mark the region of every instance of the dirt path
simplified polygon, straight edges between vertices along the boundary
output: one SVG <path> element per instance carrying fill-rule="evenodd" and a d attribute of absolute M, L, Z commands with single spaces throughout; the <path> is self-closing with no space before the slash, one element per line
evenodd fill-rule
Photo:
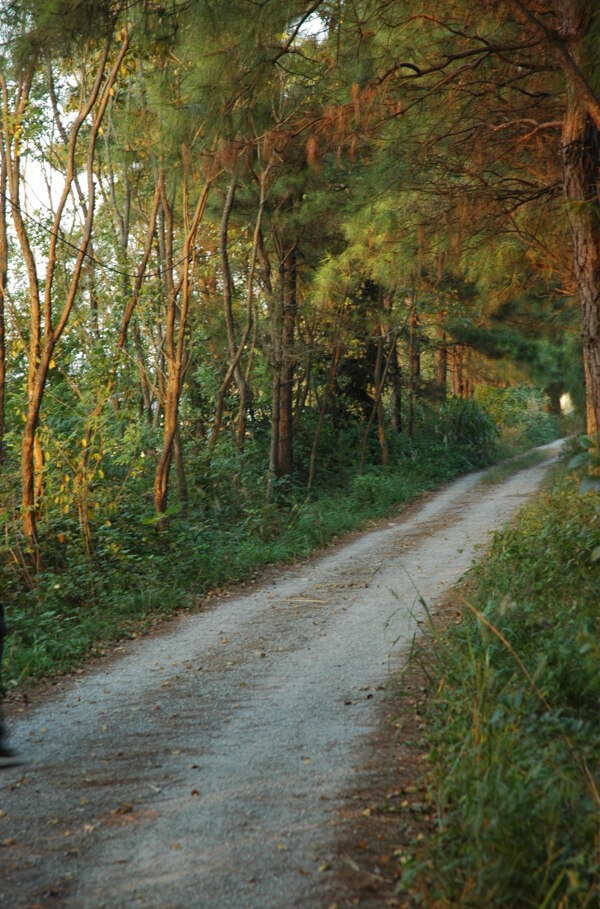
<path fill-rule="evenodd" d="M 0 904 L 4 909 L 152 907 L 156 909 L 276 909 L 329 906 L 328 878 L 335 849 L 341 799 L 365 757 L 364 751 L 388 677 L 399 666 L 422 612 L 421 597 L 430 605 L 465 572 L 490 530 L 503 524 L 542 481 L 547 464 L 524 470 L 498 485 L 481 484 L 481 474 L 467 476 L 376 530 L 330 553 L 285 571 L 246 595 L 221 600 L 202 613 L 177 620 L 165 634 L 131 643 L 125 654 L 14 720 L 12 742 L 33 761 L 26 769 L 3 770 L 0 777 Z"/>

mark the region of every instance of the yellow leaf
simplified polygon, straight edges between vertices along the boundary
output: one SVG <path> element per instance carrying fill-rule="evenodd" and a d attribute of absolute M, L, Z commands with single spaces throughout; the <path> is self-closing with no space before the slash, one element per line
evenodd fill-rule
<path fill-rule="evenodd" d="M 84 448 L 87 447 L 87 440 L 84 436 L 81 441 L 81 444 Z"/>

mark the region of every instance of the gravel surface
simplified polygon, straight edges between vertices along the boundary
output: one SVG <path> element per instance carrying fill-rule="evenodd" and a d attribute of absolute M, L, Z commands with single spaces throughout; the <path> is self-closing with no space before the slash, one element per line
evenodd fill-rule
<path fill-rule="evenodd" d="M 0 770 L 0 906 L 12 909 L 149 907 L 153 909 L 326 907 L 331 903 L 328 884 L 343 796 L 364 759 L 365 744 L 388 679 L 400 667 L 423 614 L 423 601 L 430 605 L 468 569 L 490 531 L 502 525 L 543 480 L 549 461 L 494 485 L 481 483 L 482 474 L 470 474 L 346 545 L 280 572 L 248 593 L 213 601 L 204 611 L 175 620 L 163 633 L 129 643 L 123 653 L 12 720 L 12 743 L 32 761 L 27 767 Z"/>

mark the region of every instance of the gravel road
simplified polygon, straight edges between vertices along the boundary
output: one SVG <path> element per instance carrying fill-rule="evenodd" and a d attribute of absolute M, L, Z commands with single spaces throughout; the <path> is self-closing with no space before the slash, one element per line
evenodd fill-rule
<path fill-rule="evenodd" d="M 468 569 L 491 529 L 500 527 L 542 483 L 548 461 L 496 484 L 482 483 L 482 473 L 469 475 L 346 545 L 280 572 L 246 592 L 214 601 L 201 612 L 174 620 L 163 633 L 128 643 L 124 652 L 12 720 L 12 743 L 32 760 L 28 767 L 0 770 L 0 905 L 9 909 L 87 909 L 145 907 L 152 909 L 276 909 L 329 906 L 327 881 L 343 793 L 352 785 L 388 679 L 399 668 L 422 614 L 422 599 L 430 605 Z"/>

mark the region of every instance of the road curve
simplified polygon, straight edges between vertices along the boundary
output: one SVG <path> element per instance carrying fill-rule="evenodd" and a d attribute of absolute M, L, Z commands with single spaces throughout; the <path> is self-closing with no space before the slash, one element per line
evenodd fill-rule
<path fill-rule="evenodd" d="M 326 906 L 328 859 L 334 843 L 342 793 L 349 790 L 389 675 L 399 668 L 422 613 L 422 600 L 430 605 L 468 569 L 490 531 L 503 525 L 542 482 L 549 462 L 524 470 L 497 484 L 482 483 L 482 473 L 468 475 L 349 544 L 288 569 L 244 595 L 223 598 L 201 612 L 175 620 L 164 633 L 127 644 L 124 654 L 66 686 L 65 690 L 13 720 L 13 744 L 32 759 L 29 767 L 0 770 L 0 906 L 10 909 L 40 907 L 72 909 L 277 909 Z"/>

